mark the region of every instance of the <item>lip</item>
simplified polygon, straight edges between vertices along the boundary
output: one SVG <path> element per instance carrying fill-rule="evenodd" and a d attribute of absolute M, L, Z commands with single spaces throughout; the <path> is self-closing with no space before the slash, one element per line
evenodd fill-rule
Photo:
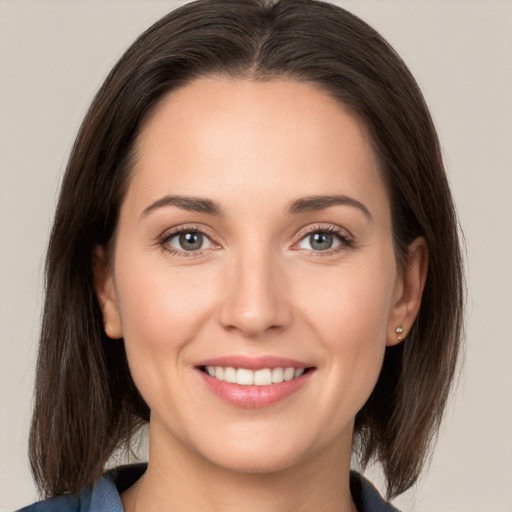
<path fill-rule="evenodd" d="M 250 357 L 241 355 L 231 355 L 229 356 L 218 357 L 199 362 L 196 366 L 198 367 L 209 366 L 219 366 L 250 369 L 254 371 L 259 369 L 268 368 L 272 369 L 280 367 L 292 367 L 296 369 L 300 368 L 304 369 L 313 367 L 313 365 L 293 359 L 271 356 Z"/>
<path fill-rule="evenodd" d="M 225 402 L 233 406 L 243 408 L 263 408 L 286 399 L 300 390 L 307 384 L 314 373 L 315 367 L 293 359 L 270 356 L 251 358 L 243 356 L 228 356 L 201 361 L 195 369 L 202 381 L 210 391 Z M 300 368 L 309 370 L 300 376 L 291 380 L 265 386 L 255 385 L 241 385 L 220 380 L 210 376 L 204 370 L 204 366 L 217 366 L 241 368 L 256 370 L 265 368 L 292 367 L 296 369 Z"/>

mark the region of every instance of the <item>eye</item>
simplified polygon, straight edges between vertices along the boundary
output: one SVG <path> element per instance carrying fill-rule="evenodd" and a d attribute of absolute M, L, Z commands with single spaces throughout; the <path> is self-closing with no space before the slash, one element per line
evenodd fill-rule
<path fill-rule="evenodd" d="M 324 232 L 315 232 L 310 234 L 303 238 L 299 244 L 299 247 L 302 248 L 315 250 L 322 251 L 330 249 L 336 244 L 339 245 L 340 243 L 332 233 Z"/>
<path fill-rule="evenodd" d="M 163 248 L 171 253 L 188 252 L 188 253 L 200 251 L 207 249 L 211 249 L 215 247 L 210 238 L 200 231 L 195 229 L 181 229 L 167 235 L 160 242 Z"/>
<path fill-rule="evenodd" d="M 331 227 L 329 228 L 316 228 L 305 235 L 301 239 L 297 244 L 297 248 L 317 252 L 333 253 L 343 249 L 352 245 L 352 242 L 350 238 L 345 232 L 338 228 Z"/>

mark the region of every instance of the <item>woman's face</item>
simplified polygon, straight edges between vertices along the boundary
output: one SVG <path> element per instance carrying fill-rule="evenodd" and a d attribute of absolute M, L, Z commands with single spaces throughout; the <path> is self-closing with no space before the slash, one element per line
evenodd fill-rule
<path fill-rule="evenodd" d="M 259 472 L 283 468 L 330 453 L 350 453 L 354 417 L 370 395 L 378 377 L 386 345 L 397 343 L 396 326 L 410 327 L 419 302 L 413 287 L 422 288 L 410 269 L 399 273 L 393 249 L 389 200 L 374 157 L 360 123 L 333 100 L 306 83 L 202 78 L 170 94 L 146 124 L 137 142 L 137 158 L 121 210 L 115 245 L 113 270 L 107 275 L 104 257 L 98 250 L 97 289 L 110 337 L 123 337 L 134 381 L 151 410 L 151 445 L 184 452 L 229 470 Z"/>

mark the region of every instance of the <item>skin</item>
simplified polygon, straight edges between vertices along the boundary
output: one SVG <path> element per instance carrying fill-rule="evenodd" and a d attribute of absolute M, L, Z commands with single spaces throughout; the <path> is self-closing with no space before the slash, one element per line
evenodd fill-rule
<path fill-rule="evenodd" d="M 359 120 L 311 84 L 280 80 L 262 83 L 218 77 L 202 78 L 170 94 L 145 125 L 137 141 L 137 159 L 122 206 L 111 265 L 101 247 L 95 253 L 95 284 L 109 337 L 124 338 L 133 379 L 151 409 L 149 466 L 145 476 L 121 496 L 126 510 L 271 511 L 355 511 L 348 485 L 354 417 L 370 395 L 380 371 L 386 346 L 398 343 L 396 327 L 401 325 L 407 334 L 418 311 L 426 273 L 427 251 L 423 238 L 410 245 L 410 265 L 398 269 L 392 242 L 390 204 L 373 154 Z M 316 368 L 302 389 L 278 403 L 258 409 L 243 409 L 221 401 L 204 385 L 195 366 L 200 360 L 233 354 L 253 357 L 269 355 L 298 359 Z M 298 198 L 341 194 L 361 203 L 369 211 L 347 204 L 294 214 L 286 212 L 290 203 Z M 171 204 L 143 211 L 168 194 L 206 198 L 221 205 L 224 216 L 187 210 Z M 177 236 L 162 243 L 162 237 L 181 227 L 205 232 L 202 251 L 184 251 Z M 330 228 L 340 231 L 332 236 L 333 249 L 319 251 L 308 235 Z"/>

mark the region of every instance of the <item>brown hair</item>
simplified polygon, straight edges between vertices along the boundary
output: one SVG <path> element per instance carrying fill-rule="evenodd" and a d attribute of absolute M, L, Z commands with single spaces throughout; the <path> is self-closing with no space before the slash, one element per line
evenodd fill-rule
<path fill-rule="evenodd" d="M 395 248 L 399 264 L 406 264 L 407 245 L 416 237 L 425 236 L 429 249 L 429 268 L 420 312 L 405 342 L 387 349 L 378 384 L 355 420 L 355 448 L 363 465 L 377 459 L 384 469 L 389 497 L 402 493 L 417 480 L 435 438 L 455 371 L 462 330 L 463 280 L 457 222 L 434 126 L 418 86 L 400 58 L 375 30 L 349 12 L 330 4 L 314 0 L 200 0 L 182 6 L 161 19 L 138 38 L 117 63 L 98 92 L 81 126 L 64 177 L 47 255 L 46 268 L 46 292 L 36 380 L 35 405 L 30 441 L 30 458 L 35 479 L 45 497 L 74 492 L 91 483 L 103 472 L 105 463 L 115 449 L 128 442 L 139 425 L 148 420 L 149 411 L 131 378 L 122 342 L 111 342 L 104 333 L 102 317 L 93 287 L 92 252 L 97 244 L 107 246 L 112 238 L 131 167 L 134 142 L 144 122 L 167 93 L 199 77 L 214 74 L 265 81 L 282 77 L 310 82 L 336 98 L 355 113 L 367 129 L 388 189 L 392 210 Z"/>

